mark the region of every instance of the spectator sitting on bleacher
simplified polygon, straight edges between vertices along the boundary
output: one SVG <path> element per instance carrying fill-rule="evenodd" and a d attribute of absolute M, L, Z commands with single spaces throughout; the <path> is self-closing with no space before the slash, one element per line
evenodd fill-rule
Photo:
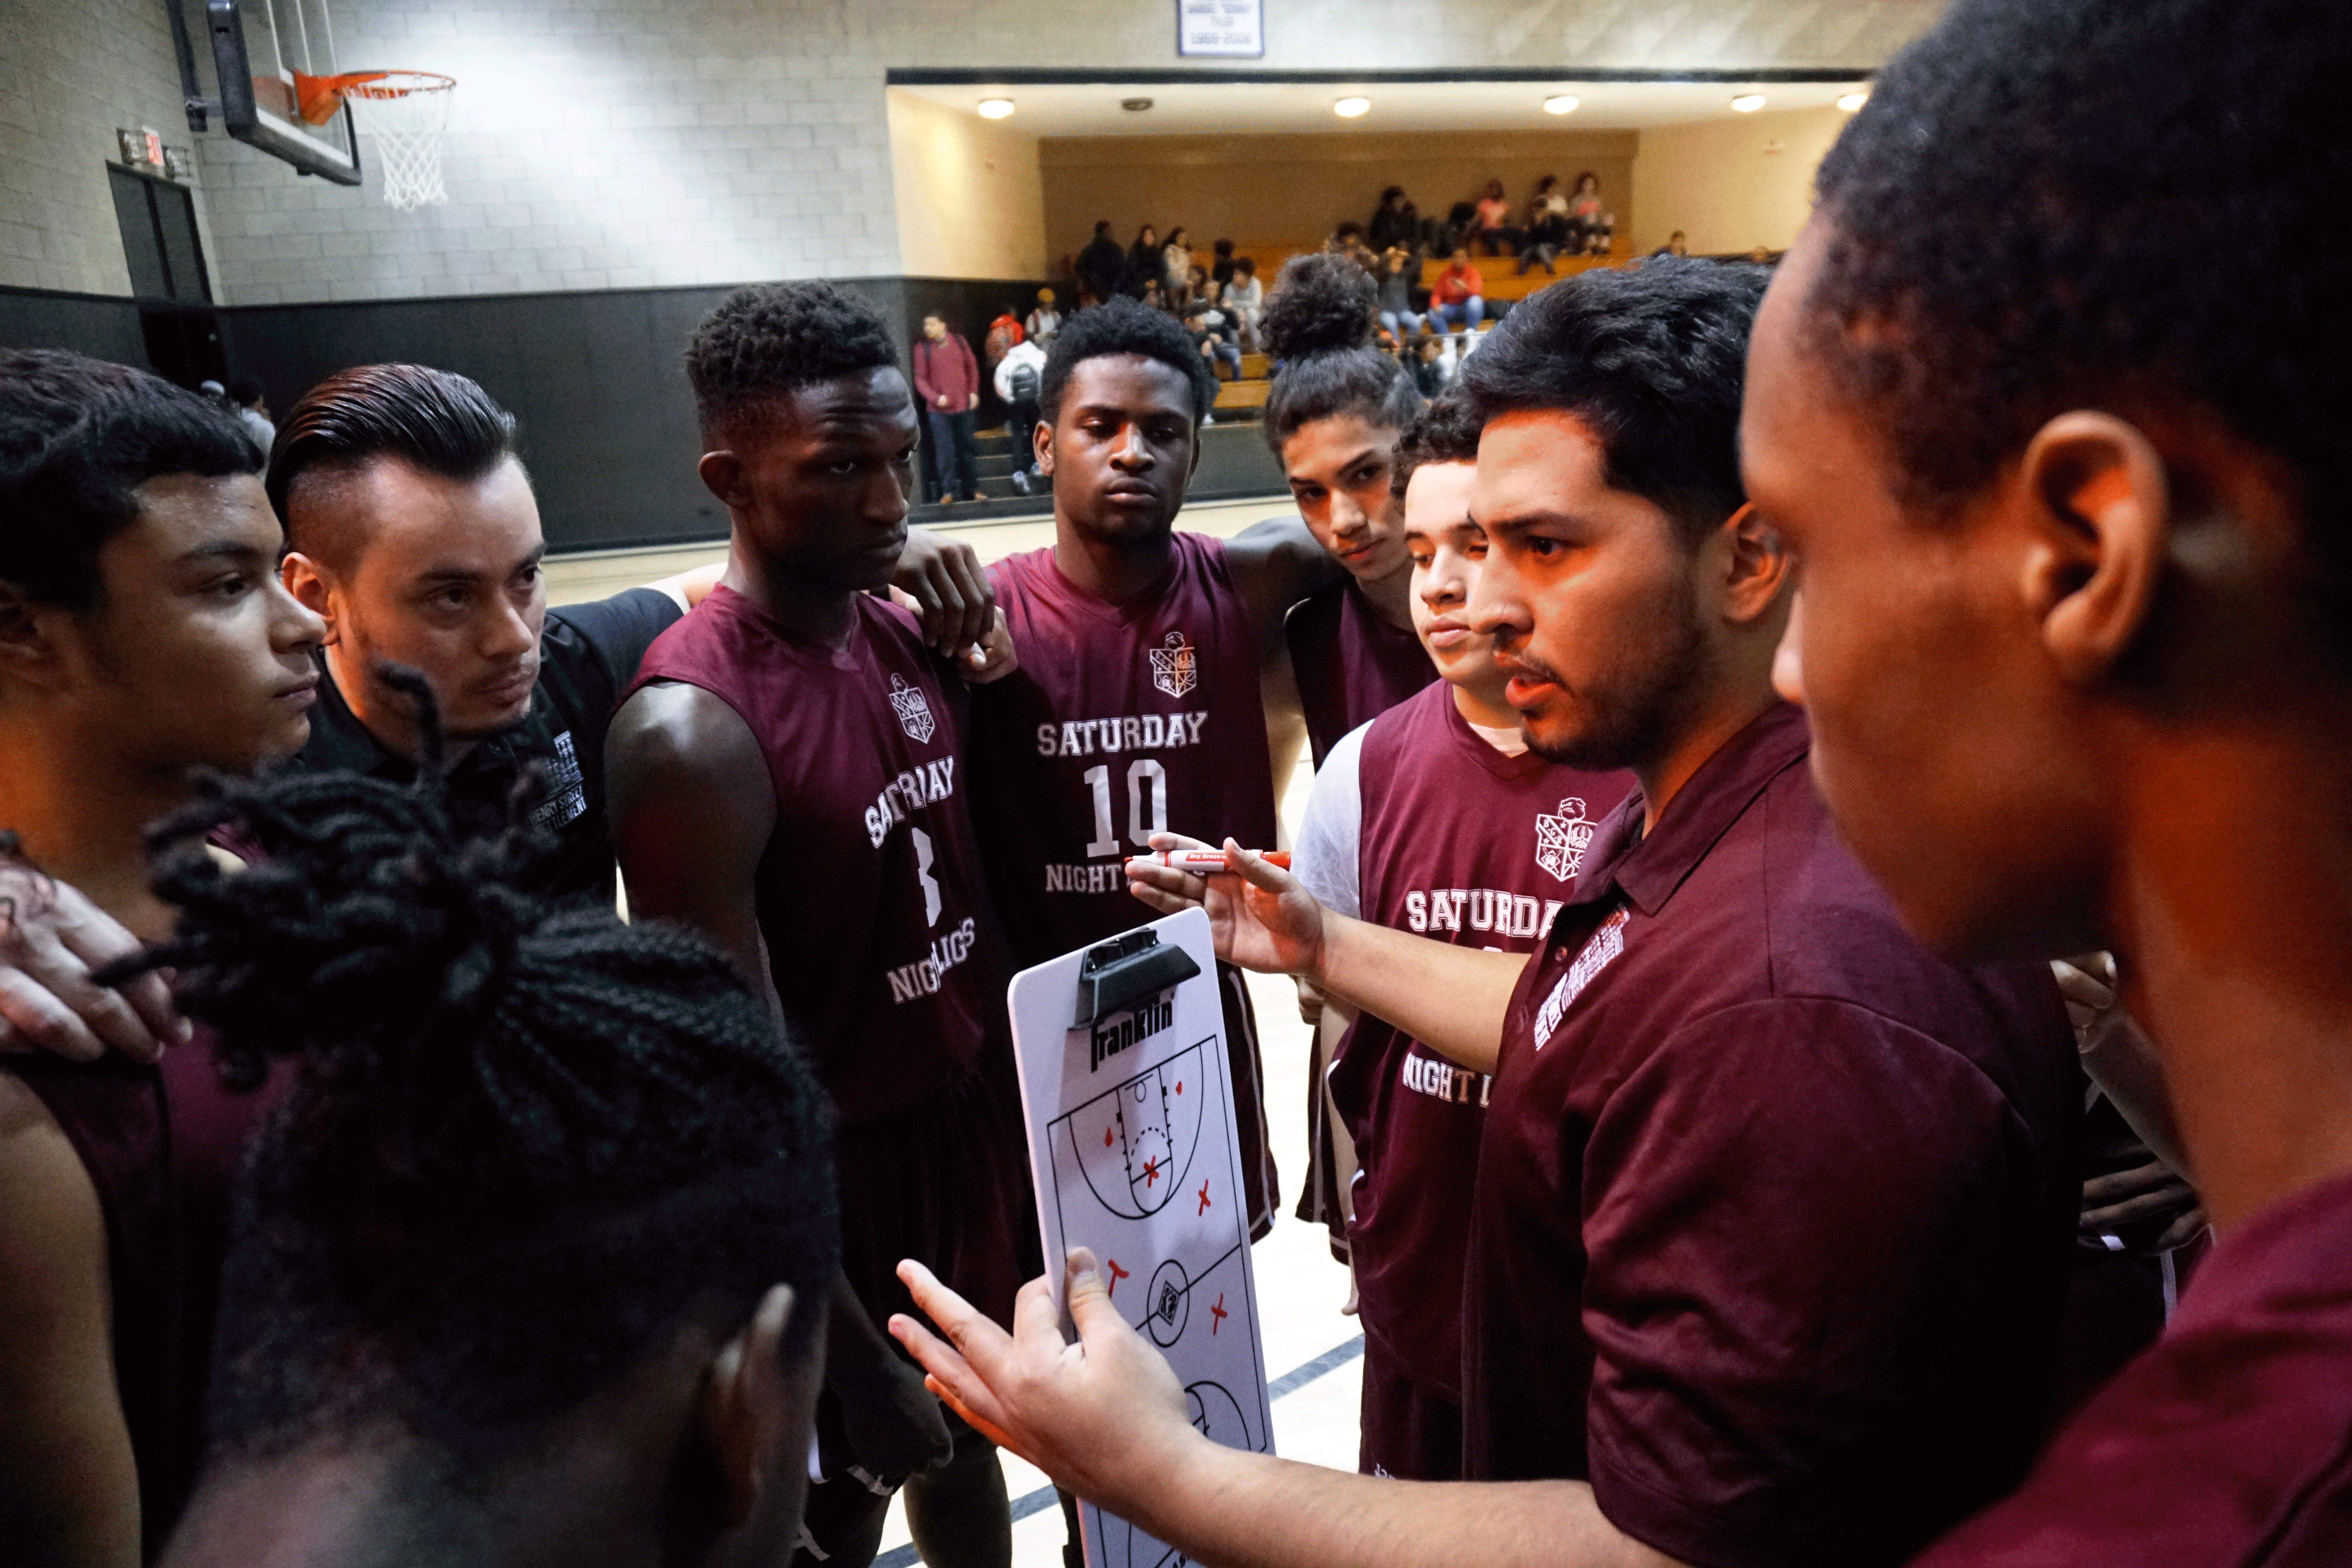
<path fill-rule="evenodd" d="M 1255 275 L 1256 268 L 1254 258 L 1244 257 L 1234 260 L 1233 276 L 1222 291 L 1221 303 L 1236 330 L 1238 341 L 1245 342 L 1254 350 L 1257 347 L 1257 325 L 1263 307 L 1264 289 Z"/>
<path fill-rule="evenodd" d="M 1419 331 L 1422 318 L 1412 309 L 1411 290 L 1418 280 L 1422 260 L 1417 249 L 1408 244 L 1392 244 L 1381 254 L 1372 272 L 1379 287 L 1377 312 L 1380 324 L 1402 343 L 1407 332 Z"/>
<path fill-rule="evenodd" d="M 1416 386 L 1423 397 L 1433 399 L 1450 384 L 1448 369 L 1442 360 L 1443 339 L 1424 331 L 1414 342 L 1412 368 Z"/>
<path fill-rule="evenodd" d="M 1126 270 L 1126 254 L 1112 237 L 1110 220 L 1100 220 L 1095 225 L 1094 237 L 1076 259 L 1075 267 L 1082 289 L 1092 298 L 1080 303 L 1100 303 L 1123 290 Z"/>
<path fill-rule="evenodd" d="M 1024 341 L 1024 331 L 1015 312 L 1015 307 L 1008 303 L 991 322 L 983 341 L 982 352 L 988 365 L 992 371 L 1002 363 L 1011 349 Z"/>
<path fill-rule="evenodd" d="M 1689 253 L 1685 231 L 1675 230 L 1671 233 L 1665 245 L 1652 253 L 1655 257 L 1686 257 Z"/>
<path fill-rule="evenodd" d="M 1574 192 L 1569 200 L 1568 223 L 1571 253 L 1606 254 L 1610 251 L 1614 218 L 1603 209 L 1597 173 L 1587 171 L 1579 174 Z"/>
<path fill-rule="evenodd" d="M 1376 249 L 1383 251 L 1396 246 L 1412 246 L 1417 243 L 1419 220 L 1417 209 L 1400 186 L 1392 185 L 1382 190 L 1378 208 L 1371 216 L 1367 232 L 1368 243 Z"/>
<path fill-rule="evenodd" d="M 1035 336 L 1013 346 L 997 366 L 992 380 L 994 390 L 1008 410 L 1006 427 L 1015 466 L 1010 479 L 1015 489 L 1024 495 L 1031 492 L 1033 479 L 1039 477 L 1034 448 L 1034 427 L 1042 419 L 1038 400 L 1045 353 Z"/>
<path fill-rule="evenodd" d="M 1210 279 L 1215 293 L 1211 296 L 1221 300 L 1223 288 L 1231 279 L 1235 269 L 1234 242 L 1229 238 L 1220 238 L 1213 243 L 1213 258 L 1210 272 Z"/>
<path fill-rule="evenodd" d="M 1525 238 L 1520 231 L 1510 225 L 1511 211 L 1502 181 L 1496 179 L 1488 181 L 1485 195 L 1475 205 L 1477 237 L 1486 245 L 1488 257 L 1516 253 Z"/>
<path fill-rule="evenodd" d="M 1162 281 L 1171 307 L 1181 311 L 1191 297 L 1191 279 L 1195 269 L 1187 230 L 1181 226 L 1171 231 L 1162 252 Z"/>
<path fill-rule="evenodd" d="M 1202 300 L 1195 300 L 1186 309 L 1184 320 L 1187 331 L 1219 380 L 1237 380 L 1240 375 L 1241 350 L 1232 336 L 1223 312 Z"/>
<path fill-rule="evenodd" d="M 1428 317 L 1432 328 L 1442 331 L 1453 327 L 1474 334 L 1486 315 L 1483 276 L 1472 260 L 1467 247 L 1456 247 L 1432 291 Z"/>
<path fill-rule="evenodd" d="M 1188 301 L 1196 300 L 1209 303 L 1213 307 L 1221 307 L 1221 292 L 1217 285 L 1213 283 L 1206 269 L 1196 265 L 1191 268 L 1187 295 Z"/>
<path fill-rule="evenodd" d="M 1165 263 L 1164 252 L 1154 226 L 1147 224 L 1139 227 L 1135 240 L 1127 253 L 1125 290 L 1139 299 L 1143 298 L 1146 284 L 1158 284 L 1163 277 Z"/>
<path fill-rule="evenodd" d="M 1429 256 L 1447 256 L 1459 247 L 1468 244 L 1475 236 L 1477 223 L 1475 206 L 1468 202 L 1458 202 L 1449 208 L 1444 220 L 1433 226 L 1426 251 Z"/>
<path fill-rule="evenodd" d="M 1517 257 L 1517 275 L 1525 276 L 1532 265 L 1540 264 L 1548 273 L 1556 274 L 1555 257 L 1569 244 L 1570 228 L 1569 198 L 1559 191 L 1557 175 L 1543 176 L 1527 211 L 1524 245 Z"/>
<path fill-rule="evenodd" d="M 1055 307 L 1056 298 L 1052 288 L 1043 288 L 1038 290 L 1036 307 L 1027 318 L 1025 335 L 1026 341 L 1043 350 L 1050 347 L 1060 328 L 1062 318 Z"/>
<path fill-rule="evenodd" d="M 1139 296 L 1140 302 L 1153 309 L 1164 310 L 1170 310 L 1160 278 L 1154 277 L 1145 280 Z"/>

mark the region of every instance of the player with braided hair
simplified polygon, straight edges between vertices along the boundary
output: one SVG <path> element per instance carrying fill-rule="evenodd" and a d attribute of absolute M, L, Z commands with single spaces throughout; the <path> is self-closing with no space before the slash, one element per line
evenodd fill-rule
<path fill-rule="evenodd" d="M 984 906 L 962 763 L 962 671 L 938 659 L 908 612 L 869 592 L 890 581 L 904 544 L 917 410 L 890 340 L 871 310 L 841 289 L 811 281 L 740 289 L 704 321 L 687 354 L 706 447 L 698 473 L 732 518 L 729 566 L 719 587 L 651 647 L 611 729 L 609 761 L 616 837 L 635 912 L 681 920 L 711 937 L 771 1003 L 814 1062 L 839 1112 L 845 1264 L 835 1292 L 819 1452 L 825 1476 L 808 1506 L 812 1555 L 854 1568 L 873 1556 L 894 1485 L 907 1479 L 909 1524 L 934 1568 L 1003 1568 L 1011 1553 L 1009 1503 L 993 1447 L 946 1416 L 880 1326 L 906 1300 L 892 1266 L 910 1254 L 960 1278 L 1003 1321 L 1036 1241 L 996 934 Z"/>
<path fill-rule="evenodd" d="M 1409 368 L 1373 344 L 1375 292 L 1370 276 L 1343 254 L 1318 253 L 1286 262 L 1265 305 L 1260 334 L 1282 365 L 1267 401 L 1264 426 L 1305 522 L 1348 575 L 1291 609 L 1285 632 L 1313 757 L 1318 767 L 1339 738 L 1434 680 L 1435 669 L 1413 632 L 1401 500 L 1391 481 L 1396 444 L 1423 405 Z"/>
<path fill-rule="evenodd" d="M 1290 608 L 1284 628 L 1289 669 L 1313 762 L 1319 770 L 1340 738 L 1432 684 L 1437 672 L 1412 627 L 1410 562 L 1403 534 L 1402 491 L 1392 481 L 1396 444 L 1423 406 L 1415 382 L 1402 362 L 1374 346 L 1376 285 L 1362 267 L 1343 253 L 1319 252 L 1293 258 L 1284 266 L 1260 321 L 1261 338 L 1281 363 L 1265 410 L 1264 428 L 1308 531 L 1347 574 Z M 1319 994 L 1302 984 L 1302 1010 L 1316 1026 L 1307 1112 L 1309 1164 L 1296 1210 L 1298 1218 L 1325 1226 L 1335 1258 L 1349 1257 L 1349 1207 L 1358 1162 L 1343 1124 L 1333 1113 L 1327 1072 L 1345 1021 L 1324 1016 Z"/>
<path fill-rule="evenodd" d="M 798 1526 L 827 1290 L 839 1249 L 828 1121 L 822 1091 L 724 956 L 690 933 L 531 891 L 538 850 L 528 829 L 467 837 L 436 768 L 406 786 L 343 773 L 216 779 L 155 834 L 166 845 L 230 826 L 262 856 L 234 874 L 200 850 L 165 856 L 155 886 L 180 912 L 178 935 L 137 962 L 178 968 L 183 1005 L 218 1033 L 224 1063 L 257 1077 L 273 1058 L 294 1058 L 292 1079 L 241 1174 L 214 1360 L 206 1466 L 166 1562 L 227 1565 L 337 1560 L 630 1563 L 781 1561 Z M 422 679 L 388 671 L 385 684 L 432 706 Z"/>

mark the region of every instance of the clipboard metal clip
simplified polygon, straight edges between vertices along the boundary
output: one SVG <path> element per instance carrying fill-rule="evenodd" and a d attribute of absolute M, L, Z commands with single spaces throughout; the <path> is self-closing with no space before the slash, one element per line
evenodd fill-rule
<path fill-rule="evenodd" d="M 1183 948 L 1161 945 L 1157 931 L 1144 926 L 1087 950 L 1082 960 L 1072 1029 L 1091 1026 L 1098 1018 L 1121 1012 L 1143 998 L 1159 994 L 1202 973 L 1198 963 Z"/>

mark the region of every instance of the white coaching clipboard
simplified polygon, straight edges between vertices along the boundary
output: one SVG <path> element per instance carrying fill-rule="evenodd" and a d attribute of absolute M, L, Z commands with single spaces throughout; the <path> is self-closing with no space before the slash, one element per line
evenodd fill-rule
<path fill-rule="evenodd" d="M 1008 992 L 1047 1276 L 1060 1300 L 1068 1248 L 1081 1245 L 1094 1251 L 1116 1307 L 1165 1354 L 1187 1393 L 1194 1426 L 1224 1445 L 1272 1453 L 1270 1414 L 1220 994 L 1208 918 L 1195 908 L 1018 973 Z M 1185 1561 L 1171 1548 L 1082 1500 L 1079 1514 L 1087 1568 L 1170 1568 Z"/>

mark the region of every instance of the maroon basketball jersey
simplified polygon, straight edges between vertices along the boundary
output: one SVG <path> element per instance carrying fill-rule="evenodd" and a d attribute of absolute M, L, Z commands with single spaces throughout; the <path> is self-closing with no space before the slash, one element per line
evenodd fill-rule
<path fill-rule="evenodd" d="M 838 651 L 809 642 L 778 625 L 740 595 L 721 586 L 651 645 L 631 689 L 662 679 L 697 686 L 729 704 L 750 727 L 767 762 L 775 796 L 775 827 L 756 875 L 757 915 L 787 1024 L 851 1126 L 905 1110 L 982 1058 L 992 1040 L 1006 1052 L 1003 968 L 984 907 L 954 714 L 910 615 L 862 595 L 847 646 Z"/>
<path fill-rule="evenodd" d="M 1147 851 L 1151 832 L 1166 829 L 1215 844 L 1228 835 L 1250 848 L 1275 845 L 1276 822 L 1253 619 L 1229 570 L 1222 540 L 1177 531 L 1167 574 L 1128 601 L 1116 605 L 1078 589 L 1058 571 L 1050 547 L 1001 560 L 990 571 L 1021 663 L 1015 674 L 973 690 L 970 740 L 974 816 L 980 827 L 990 886 L 1017 964 L 1025 967 L 1104 940 L 1156 917 L 1128 891 L 1123 858 Z M 1265 1138 L 1254 1021 L 1238 973 L 1222 973 L 1236 1106 L 1254 1228 L 1270 1224 L 1276 1180 Z"/>
<path fill-rule="evenodd" d="M 1408 699 L 1437 679 L 1435 667 L 1412 629 L 1397 627 L 1382 617 L 1351 578 L 1328 586 L 1291 608 L 1286 622 L 1286 637 L 1315 765 L 1319 768 L 1333 745 L 1343 736 Z"/>
<path fill-rule="evenodd" d="M 1633 788 L 1628 773 L 1591 773 L 1550 763 L 1532 752 L 1507 757 L 1472 731 L 1456 708 L 1452 687 L 1436 683 L 1374 720 L 1363 739 L 1358 765 L 1361 814 L 1358 857 L 1362 918 L 1459 945 L 1531 952 L 1570 894 L 1595 824 Z M 1341 1040 L 1329 1078 L 1333 1100 L 1354 1138 L 1360 1159 L 1349 1237 L 1366 1335 L 1416 1381 L 1460 1401 L 1460 1286 L 1466 1255 L 1466 1225 L 1489 1079 L 1455 1065 L 1385 1022 L 1365 1015 Z"/>
<path fill-rule="evenodd" d="M 169 1050 L 159 1067 L 143 1067 L 112 1055 L 87 1063 L 28 1055 L 9 1062 L 60 1125 L 96 1191 L 106 1224 L 116 1384 L 137 1468 L 146 1558 L 158 1556 L 192 1489 L 202 1449 L 205 1394 L 230 1218 L 232 1184 L 246 1145 L 283 1082 L 282 1073 L 257 1093 L 229 1093 L 218 1080 L 213 1032 L 199 1025 L 192 1040 Z"/>

